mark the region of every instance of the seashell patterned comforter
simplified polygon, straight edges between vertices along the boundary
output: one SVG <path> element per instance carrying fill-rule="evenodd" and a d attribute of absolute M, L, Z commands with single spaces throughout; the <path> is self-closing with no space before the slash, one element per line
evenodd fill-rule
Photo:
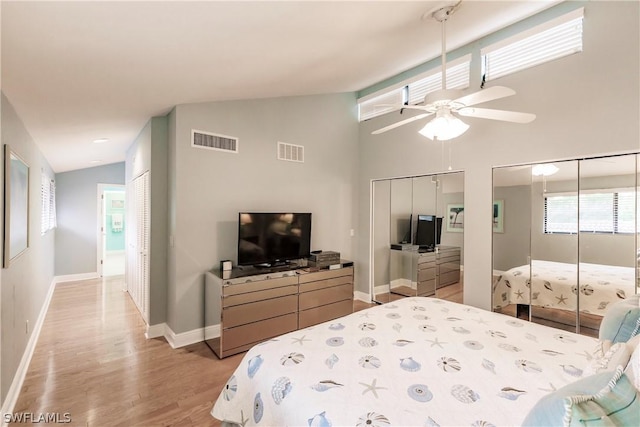
<path fill-rule="evenodd" d="M 544 395 L 582 377 L 597 340 L 472 307 L 432 298 L 413 297 L 370 308 L 339 319 L 287 334 L 255 346 L 249 351 L 226 384 L 211 413 L 215 418 L 245 426 L 435 426 L 456 425 L 477 426 L 520 425 L 531 407 Z"/>
<path fill-rule="evenodd" d="M 564 263 L 538 260 L 533 260 L 530 271 L 529 264 L 513 268 L 501 274 L 494 285 L 493 300 L 494 308 L 502 308 L 511 304 L 532 304 L 536 306 L 576 311 L 579 296 L 579 306 L 581 312 L 599 315 L 604 315 L 609 304 L 634 295 L 635 268 L 585 263 L 580 263 L 579 275 L 580 289 L 578 293 L 576 265 Z M 531 273 L 532 280 L 528 279 Z"/>

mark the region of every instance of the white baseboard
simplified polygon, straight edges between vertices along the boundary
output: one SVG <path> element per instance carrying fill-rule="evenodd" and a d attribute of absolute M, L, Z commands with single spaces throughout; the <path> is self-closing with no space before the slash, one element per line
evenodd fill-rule
<path fill-rule="evenodd" d="M 55 276 L 54 279 L 54 283 L 70 282 L 86 280 L 95 279 L 100 277 L 97 272 L 92 272 L 90 273 L 84 273 L 67 275 Z"/>
<path fill-rule="evenodd" d="M 10 387 L 1 409 L 2 417 L 2 427 L 6 426 L 5 414 L 12 414 L 17 401 L 37 343 L 55 288 L 56 282 L 55 277 L 50 286 L 33 329 Z"/>
<path fill-rule="evenodd" d="M 204 334 L 205 340 L 207 340 L 215 338 L 220 337 L 221 333 L 220 324 L 216 324 L 218 325 L 213 325 L 205 327 L 204 330 Z"/>
<path fill-rule="evenodd" d="M 362 301 L 367 303 L 371 303 L 372 302 L 371 297 L 369 293 L 367 293 L 359 291 L 354 291 L 354 299 L 357 300 Z"/>
<path fill-rule="evenodd" d="M 166 327 L 166 323 L 160 323 L 162 324 L 151 325 L 147 325 L 147 329 L 145 333 L 145 335 L 146 339 L 150 339 L 159 337 L 163 337 L 165 335 Z"/>
<path fill-rule="evenodd" d="M 220 336 L 220 325 L 214 325 L 203 328 L 199 328 L 186 332 L 177 334 L 165 323 L 153 325 L 148 326 L 144 336 L 148 339 L 151 339 L 160 337 L 164 337 L 173 349 L 204 341 L 206 339 L 212 339 Z"/>
<path fill-rule="evenodd" d="M 177 334 L 167 325 L 165 325 L 165 332 L 164 336 L 167 341 L 173 349 L 204 341 L 204 328 L 199 328 L 189 331 L 182 333 Z"/>

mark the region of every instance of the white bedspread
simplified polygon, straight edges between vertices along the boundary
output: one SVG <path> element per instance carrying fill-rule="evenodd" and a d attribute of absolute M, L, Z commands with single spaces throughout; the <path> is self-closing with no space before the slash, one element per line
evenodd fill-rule
<path fill-rule="evenodd" d="M 529 266 L 526 265 L 510 269 L 502 274 L 494 286 L 494 308 L 502 308 L 510 304 L 531 304 L 538 306 L 575 311 L 578 305 L 577 296 L 577 279 L 576 265 L 549 261 L 532 260 L 532 280 L 529 281 Z M 609 304 L 626 298 L 634 294 L 635 268 L 585 263 L 580 263 L 579 278 L 580 283 L 579 306 L 581 312 L 603 315 Z M 531 303 L 529 296 L 529 287 L 531 287 Z"/>
<path fill-rule="evenodd" d="M 227 383 L 211 412 L 214 417 L 244 425 L 285 426 L 352 426 L 519 425 L 540 397 L 581 377 L 597 340 L 463 305 L 431 298 L 414 297 L 371 308 L 333 321 L 287 334 L 251 348 Z"/>

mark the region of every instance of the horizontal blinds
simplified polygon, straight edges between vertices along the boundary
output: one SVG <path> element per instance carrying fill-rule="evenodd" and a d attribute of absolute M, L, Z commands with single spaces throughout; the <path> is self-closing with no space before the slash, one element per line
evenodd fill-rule
<path fill-rule="evenodd" d="M 590 194 L 580 194 L 580 201 L 579 210 L 580 232 L 601 232 L 612 233 L 614 230 L 614 193 L 594 193 Z"/>
<path fill-rule="evenodd" d="M 55 182 L 43 171 L 41 174 L 41 234 L 44 234 L 48 231 L 56 227 Z"/>
<path fill-rule="evenodd" d="M 617 193 L 617 202 L 615 206 L 615 216 L 617 220 L 617 231 L 621 233 L 636 233 L 636 226 L 640 227 L 640 221 L 638 221 L 639 216 L 635 214 L 636 194 L 634 191 L 626 191 Z"/>
<path fill-rule="evenodd" d="M 429 93 L 442 89 L 442 75 L 440 70 L 436 70 L 428 75 L 408 84 L 408 103 L 413 105 L 423 102 L 425 96 Z M 448 66 L 446 74 L 447 89 L 463 89 L 469 87 L 470 73 L 470 55 L 466 55 L 461 62 L 457 61 Z"/>
<path fill-rule="evenodd" d="M 606 191 L 582 193 L 579 198 L 575 195 L 546 195 L 545 200 L 545 219 L 544 223 L 545 233 L 576 233 L 579 225 L 580 232 L 603 233 L 635 233 L 638 221 L 635 211 L 635 192 L 631 190 Z"/>
<path fill-rule="evenodd" d="M 545 222 L 544 220 L 545 233 L 577 233 L 577 196 L 570 196 L 562 195 L 560 196 L 549 196 L 545 197 Z"/>
<path fill-rule="evenodd" d="M 392 111 L 396 108 L 394 106 L 401 106 L 404 102 L 403 95 L 404 87 L 400 87 L 371 98 L 359 102 L 359 120 L 363 121 Z M 391 104 L 392 106 L 380 106 L 383 104 Z"/>
<path fill-rule="evenodd" d="M 537 27 L 529 31 L 484 48 L 480 51 L 483 61 L 485 80 L 491 80 L 549 61 L 582 51 L 583 47 L 582 41 L 583 31 L 583 8 L 552 21 L 555 26 L 549 27 L 550 22 Z"/>

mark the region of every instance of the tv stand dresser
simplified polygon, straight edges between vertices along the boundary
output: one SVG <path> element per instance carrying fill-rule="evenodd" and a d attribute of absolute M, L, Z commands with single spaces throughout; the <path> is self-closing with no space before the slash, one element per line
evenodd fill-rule
<path fill-rule="evenodd" d="M 342 259 L 339 267 L 332 269 L 321 269 L 302 267 L 278 267 L 271 269 L 244 267 L 229 271 L 211 270 L 205 274 L 205 341 L 218 357 L 222 358 L 245 351 L 258 343 L 280 335 L 353 313 L 353 263 Z M 214 325 L 219 325 L 219 336 L 209 336 L 208 332 Z"/>

